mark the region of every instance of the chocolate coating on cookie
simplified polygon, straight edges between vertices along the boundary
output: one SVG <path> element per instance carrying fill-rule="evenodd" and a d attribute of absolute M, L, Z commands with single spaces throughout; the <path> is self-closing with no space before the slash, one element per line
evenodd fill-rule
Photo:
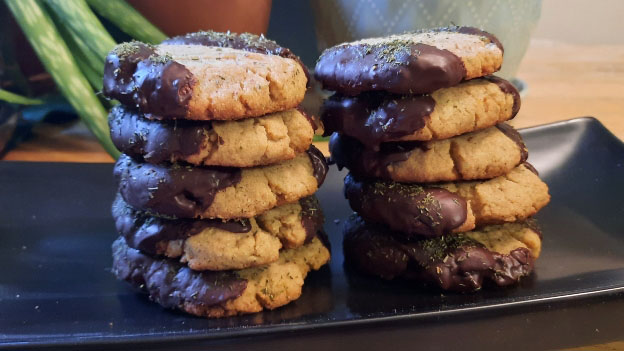
<path fill-rule="evenodd" d="M 520 95 L 518 91 L 513 84 L 506 80 L 496 76 L 486 76 L 482 78 L 495 84 L 500 88 L 503 93 L 512 95 L 514 103 L 513 102 L 512 113 L 511 118 L 515 117 L 519 111 L 521 104 L 521 100 Z"/>
<path fill-rule="evenodd" d="M 487 77 L 466 82 L 452 88 L 442 89 L 430 95 L 395 95 L 383 93 L 366 93 L 353 97 L 336 93 L 324 102 L 321 111 L 325 135 L 330 135 L 335 132 L 355 138 L 369 148 L 378 150 L 380 143 L 398 141 L 404 139 L 439 140 L 482 129 L 512 118 L 517 114 L 520 102 L 517 90 L 508 82 L 496 77 Z M 485 111 L 474 106 L 475 92 L 479 92 L 488 103 L 498 104 L 502 109 Z M 457 115 L 457 123 L 451 127 L 447 122 L 455 117 L 452 111 L 465 103 L 467 110 Z M 449 95 L 461 95 L 461 102 L 449 99 Z M 500 94 L 491 90 L 494 85 L 500 90 Z"/>
<path fill-rule="evenodd" d="M 527 159 L 528 153 L 520 135 L 512 127 L 501 123 L 497 128 L 491 127 L 484 130 L 454 137 L 445 140 L 427 141 L 399 141 L 380 143 L 377 150 L 364 145 L 354 138 L 334 133 L 330 139 L 329 146 L 332 161 L 336 163 L 339 168 L 346 167 L 355 175 L 362 177 L 378 178 L 408 183 L 426 183 L 444 181 L 490 179 L 507 173 Z"/>
<path fill-rule="evenodd" d="M 125 238 L 126 245 L 150 254 L 161 254 L 161 245 L 169 241 L 182 240 L 199 233 L 208 228 L 215 228 L 234 233 L 247 233 L 252 229 L 250 221 L 247 219 L 225 221 L 220 219 L 184 219 L 172 217 L 159 217 L 144 211 L 134 209 L 125 202 L 119 194 L 115 200 L 112 207 L 112 213 L 118 233 Z"/>
<path fill-rule="evenodd" d="M 454 229 L 460 227 L 467 219 L 467 204 L 465 199 L 458 195 L 441 188 L 426 188 L 413 184 L 406 184 L 388 181 L 359 179 L 350 173 L 345 178 L 344 192 L 352 209 L 357 212 L 366 220 L 375 223 L 384 223 L 394 230 L 400 231 L 405 238 L 410 238 L 419 236 L 434 237 L 450 233 Z"/>
<path fill-rule="evenodd" d="M 170 57 L 158 55 L 154 47 L 149 45 L 137 42 L 119 44 L 106 58 L 103 81 L 103 94 L 108 97 L 119 100 L 123 104 L 136 107 L 147 114 L 169 118 L 184 117 L 187 111 L 195 82 L 193 74 L 183 65 L 174 61 Z"/>
<path fill-rule="evenodd" d="M 384 143 L 379 145 L 379 150 L 377 151 L 366 147 L 356 139 L 351 137 L 335 133 L 330 137 L 329 147 L 331 154 L 332 161 L 340 168 L 346 167 L 355 175 L 375 178 L 392 179 L 387 167 L 393 163 L 404 161 L 408 159 L 411 152 L 417 148 L 426 150 L 426 142 L 414 141 Z"/>
<path fill-rule="evenodd" d="M 334 132 L 344 133 L 357 139 L 369 146 L 375 148 L 382 142 L 399 138 L 413 133 L 425 127 L 427 118 L 431 115 L 435 107 L 435 100 L 429 95 L 407 96 L 400 96 L 384 94 L 364 94 L 354 97 L 336 94 L 324 101 L 321 114 L 325 129 L 325 135 L 329 135 Z"/>
<path fill-rule="evenodd" d="M 142 114 L 120 105 L 111 108 L 109 115 L 109 124 L 112 141 L 119 150 L 133 157 L 141 157 L 148 163 L 160 163 L 177 159 L 181 159 L 199 153 L 207 133 L 211 128 L 211 121 L 195 121 L 179 119 L 158 121 L 145 118 Z"/>
<path fill-rule="evenodd" d="M 247 287 L 247 281 L 228 271 L 222 272 L 205 271 L 197 272 L 172 260 L 163 258 L 155 258 L 142 253 L 135 249 L 128 247 L 122 237 L 113 242 L 113 265 L 112 270 L 116 277 L 129 283 L 134 287 L 146 292 L 152 300 L 167 308 L 176 308 L 183 309 L 185 305 L 212 306 L 240 297 Z"/>
<path fill-rule="evenodd" d="M 526 161 L 528 157 L 528 150 L 526 146 L 523 141 L 522 137 L 514 128 L 509 125 L 505 123 L 501 123 L 495 126 L 498 129 L 510 139 L 515 142 L 518 146 L 520 150 L 521 154 L 521 158 L 520 163 L 522 163 Z"/>
<path fill-rule="evenodd" d="M 252 52 L 270 55 L 274 55 L 295 60 L 301 65 L 309 82 L 309 73 L 306 67 L 298 56 L 293 53 L 290 49 L 282 47 L 275 42 L 264 37 L 249 33 L 243 33 L 239 34 L 227 31 L 227 33 L 210 31 L 201 31 L 167 39 L 161 44 L 170 45 L 198 45 L 214 47 L 220 47 L 236 49 Z"/>
<path fill-rule="evenodd" d="M 525 222 L 529 228 L 539 236 L 539 237 L 541 241 L 543 239 L 543 235 L 542 230 L 540 226 L 537 221 L 533 218 L 528 218 L 530 219 L 525 220 Z"/>
<path fill-rule="evenodd" d="M 310 145 L 310 148 L 306 152 L 311 162 L 313 169 L 313 175 L 317 181 L 318 186 L 321 186 L 325 179 L 329 168 L 325 157 L 321 151 L 313 145 Z"/>
<path fill-rule="evenodd" d="M 319 232 L 323 232 L 324 218 L 318 199 L 314 196 L 311 196 L 300 199 L 299 201 L 301 208 L 301 223 L 306 233 L 305 243 L 310 242 Z"/>
<path fill-rule="evenodd" d="M 302 106 L 298 106 L 296 109 L 307 119 L 311 126 L 314 131 L 320 130 L 319 129 L 319 123 L 320 125 L 319 117 L 315 115 L 313 115 L 307 112 Z"/>
<path fill-rule="evenodd" d="M 186 166 L 178 163 L 170 164 L 158 164 L 140 163 L 122 153 L 115 166 L 114 173 L 119 183 L 119 191 L 126 202 L 137 209 L 148 210 L 157 214 L 187 218 L 194 218 L 198 216 L 212 204 L 214 197 L 218 191 L 238 183 L 242 177 L 240 168 Z"/>
<path fill-rule="evenodd" d="M 327 49 L 322 53 L 315 67 L 315 78 L 321 82 L 324 89 L 337 91 L 346 95 L 356 95 L 366 91 L 384 91 L 400 94 L 418 94 L 429 93 L 441 88 L 457 85 L 467 74 L 460 58 L 447 50 L 442 50 L 430 45 L 402 40 L 395 41 L 379 44 L 345 44 Z"/>
<path fill-rule="evenodd" d="M 523 165 L 534 174 L 539 176 L 539 173 L 535 167 L 531 164 L 527 162 L 524 162 Z"/>
<path fill-rule="evenodd" d="M 128 205 L 119 194 L 112 205 L 112 213 L 118 233 L 123 236 L 128 246 L 150 254 L 161 254 L 167 242 L 177 240 L 183 240 L 195 235 L 208 228 L 214 228 L 228 232 L 241 234 L 250 232 L 252 228 L 250 220 L 245 218 L 237 220 L 205 219 L 190 219 L 160 216 L 144 211 L 137 210 Z M 324 217 L 318 201 L 313 195 L 299 200 L 301 207 L 301 223 L 306 233 L 305 243 L 309 242 L 323 229 Z"/>
<path fill-rule="evenodd" d="M 315 69 L 315 78 L 320 81 L 325 89 L 332 90 L 348 95 L 356 95 L 366 91 L 383 91 L 399 94 L 417 94 L 430 93 L 441 88 L 455 86 L 467 76 L 466 68 L 461 58 L 450 51 L 400 36 L 371 43 L 366 41 L 342 44 L 325 50 L 317 62 Z M 490 43 L 495 44 L 503 52 L 502 44 L 491 34 L 475 28 L 454 26 L 413 32 L 412 34 L 451 32 L 475 35 Z"/>
<path fill-rule="evenodd" d="M 524 247 L 516 248 L 508 254 L 502 254 L 490 251 L 481 244 L 462 234 L 450 235 L 424 240 L 409 242 L 398 240 L 395 233 L 383 226 L 365 223 L 359 216 L 353 216 L 345 225 L 345 233 L 343 247 L 346 261 L 365 273 L 378 276 L 385 279 L 393 279 L 399 277 L 418 280 L 436 285 L 445 290 L 468 292 L 481 289 L 485 279 L 499 286 L 507 286 L 517 283 L 521 278 L 530 274 L 535 262 L 529 250 Z"/>

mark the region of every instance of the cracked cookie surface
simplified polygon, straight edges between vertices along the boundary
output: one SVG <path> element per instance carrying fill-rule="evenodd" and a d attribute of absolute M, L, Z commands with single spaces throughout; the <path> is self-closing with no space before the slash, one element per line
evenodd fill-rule
<path fill-rule="evenodd" d="M 161 215 L 185 218 L 211 218 L 232 219 L 253 217 L 276 206 L 296 201 L 315 192 L 323 182 L 328 169 L 324 158 L 318 149 L 311 146 L 309 150 L 290 160 L 267 166 L 249 168 L 198 167 L 179 164 L 160 164 L 156 165 L 137 162 L 127 155 L 122 155 L 116 163 L 114 171 L 119 183 L 119 191 L 126 202 L 135 208 Z"/>
<path fill-rule="evenodd" d="M 459 195 L 468 201 L 475 216 L 476 225 L 496 224 L 519 221 L 534 215 L 550 201 L 548 186 L 541 180 L 532 166 L 527 163 L 523 163 L 504 175 L 492 179 L 481 181 L 471 181 L 452 183 L 444 183 L 435 185 Z"/>
<path fill-rule="evenodd" d="M 380 144 L 380 150 L 376 151 L 366 147 L 355 139 L 345 136 L 334 134 L 329 142 L 332 160 L 340 167 L 345 167 L 357 175 L 409 183 L 425 183 L 447 181 L 490 179 L 507 173 L 527 159 L 528 153 L 520 135 L 510 126 L 503 124 L 497 126 L 447 139 L 427 142 L 397 142 Z"/>
<path fill-rule="evenodd" d="M 532 167 L 525 162 L 506 174 L 489 180 L 430 184 L 408 184 L 389 181 L 361 179 L 350 174 L 345 179 L 345 194 L 352 209 L 360 214 L 365 220 L 375 223 L 381 223 L 398 232 L 406 238 L 417 236 L 439 236 L 453 232 L 465 232 L 489 224 L 498 224 L 523 220 L 535 214 L 550 201 L 547 185 L 533 171 Z"/>
<path fill-rule="evenodd" d="M 528 249 L 535 260 L 540 257 L 542 245 L 541 232 L 535 220 L 529 219 L 530 220 L 502 224 L 498 225 L 488 225 L 478 229 L 465 233 L 466 236 L 484 245 L 488 250 L 503 254 L 508 254 L 514 250 L 523 247 Z"/>
<path fill-rule="evenodd" d="M 261 35 L 260 36 L 249 33 L 243 33 L 206 31 L 200 31 L 166 39 L 161 44 L 167 45 L 200 45 L 214 47 L 224 47 L 236 49 L 270 55 L 274 55 L 295 60 L 301 65 L 308 77 L 308 72 L 306 67 L 300 59 L 288 48 L 282 47 L 275 42 Z"/>
<path fill-rule="evenodd" d="M 430 95 L 409 95 L 365 94 L 353 97 L 336 94 L 324 101 L 321 113 L 326 135 L 335 132 L 353 137 L 370 148 L 377 148 L 380 143 L 392 141 L 424 141 L 445 139 L 462 134 L 488 128 L 513 118 L 520 108 L 520 95 L 512 84 L 498 77 L 491 76 L 461 83 L 456 86 L 437 90 Z"/>
<path fill-rule="evenodd" d="M 266 266 L 239 270 L 218 272 L 214 271 L 196 272 L 181 264 L 170 259 L 151 257 L 127 246 L 122 237 L 113 243 L 113 272 L 117 277 L 146 292 L 152 300 L 167 308 L 179 309 L 192 314 L 211 318 L 258 312 L 264 309 L 273 309 L 284 305 L 300 297 L 305 278 L 310 270 L 317 270 L 330 260 L 330 252 L 319 238 L 315 237 L 308 243 L 298 248 L 282 250 L 278 260 Z"/>
<path fill-rule="evenodd" d="M 109 124 L 111 131 L 111 137 L 116 147 L 122 152 L 134 157 L 140 157 L 147 162 L 154 163 L 183 161 L 196 165 L 242 167 L 266 165 L 292 159 L 298 154 L 308 149 L 314 135 L 312 124 L 302 112 L 296 109 L 273 113 L 265 116 L 234 121 L 208 121 L 166 120 L 160 121 L 147 119 L 139 113 L 120 105 L 113 107 L 109 115 Z"/>
<path fill-rule="evenodd" d="M 118 195 L 112 207 L 112 212 L 117 230 L 129 246 L 149 254 L 177 258 L 194 270 L 223 270 L 240 269 L 268 264 L 278 259 L 280 249 L 300 247 L 315 237 L 317 232 L 323 229 L 324 220 L 318 201 L 313 196 L 296 202 L 276 207 L 254 218 L 230 221 L 214 220 L 166 218 L 155 216 L 149 213 L 133 209 Z"/>
<path fill-rule="evenodd" d="M 269 55 L 224 47 L 212 47 L 200 45 L 163 45 L 153 46 L 136 42 L 119 44 L 107 57 L 105 66 L 103 91 L 106 96 L 117 99 L 128 106 L 134 106 L 143 113 L 152 118 L 178 118 L 198 120 L 229 120 L 260 116 L 270 113 L 295 108 L 303 99 L 306 89 L 307 79 L 304 69 L 296 60 L 275 55 Z"/>

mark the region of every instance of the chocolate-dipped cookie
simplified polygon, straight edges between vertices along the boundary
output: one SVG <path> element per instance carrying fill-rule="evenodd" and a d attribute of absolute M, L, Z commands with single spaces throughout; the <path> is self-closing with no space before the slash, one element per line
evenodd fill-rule
<path fill-rule="evenodd" d="M 404 278 L 420 281 L 446 290 L 464 292 L 479 290 L 487 283 L 497 286 L 506 286 L 513 285 L 532 272 L 535 260 L 539 255 L 541 244 L 540 234 L 534 225 L 526 222 L 512 223 L 487 227 L 470 232 L 416 241 L 405 241 L 398 239 L 394 232 L 385 226 L 367 223 L 354 214 L 345 224 L 345 235 L 343 244 L 345 263 L 354 266 L 360 271 L 386 279 Z"/>
<path fill-rule="evenodd" d="M 150 256 L 128 246 L 122 237 L 113 242 L 113 272 L 117 278 L 148 294 L 149 298 L 166 308 L 179 309 L 198 316 L 211 317 L 219 317 L 258 312 L 264 309 L 274 309 L 299 298 L 305 277 L 309 271 L 318 269 L 329 261 L 330 255 L 329 250 L 317 236 L 308 243 L 298 248 L 281 251 L 279 259 L 267 266 L 240 270 L 218 272 L 212 271 L 197 272 L 171 259 Z"/>
<path fill-rule="evenodd" d="M 499 70 L 503 59 L 503 47 L 499 40 L 491 34 L 475 28 L 455 26 L 451 27 L 437 28 L 379 38 L 371 38 L 338 45 L 325 50 L 318 60 L 315 69 L 315 78 L 322 83 L 324 89 L 337 91 L 347 95 L 355 95 L 368 91 L 385 91 L 397 94 L 417 94 L 430 93 L 438 89 L 454 86 L 463 80 L 475 78 L 491 74 Z"/>
<path fill-rule="evenodd" d="M 146 118 L 140 113 L 122 105 L 114 106 L 109 115 L 109 123 L 112 141 L 120 151 L 134 157 L 139 157 L 150 163 L 175 162 L 182 161 L 196 165 L 238 167 L 249 167 L 276 163 L 294 158 L 297 154 L 307 150 L 312 142 L 314 134 L 313 122 L 300 110 L 292 109 L 255 118 L 250 118 L 234 121 L 153 120 Z"/>
<path fill-rule="evenodd" d="M 520 221 L 532 216 L 550 201 L 547 185 L 533 172 L 533 167 L 525 162 L 504 175 L 488 180 L 430 184 L 411 184 L 367 178 L 362 178 L 349 174 L 345 178 L 344 192 L 352 209 L 360 214 L 365 220 L 376 223 L 383 223 L 393 230 L 400 232 L 407 238 L 414 236 L 439 236 L 447 234 L 468 231 L 484 225 Z"/>
<path fill-rule="evenodd" d="M 118 195 L 112 207 L 112 213 L 115 220 L 117 230 L 129 246 L 148 254 L 177 258 L 194 270 L 225 270 L 249 268 L 267 264 L 277 260 L 282 247 L 297 248 L 312 240 L 323 227 L 324 219 L 317 200 L 313 197 L 304 198 L 294 203 L 279 206 L 268 211 L 255 218 L 225 221 L 218 219 L 185 219 L 158 217 L 146 212 L 133 209 Z"/>
<path fill-rule="evenodd" d="M 200 31 L 166 39 L 161 44 L 166 45 L 199 45 L 213 47 L 229 48 L 270 55 L 276 55 L 285 58 L 292 59 L 300 64 L 308 78 L 308 72 L 307 68 L 300 59 L 290 49 L 282 47 L 274 41 L 268 39 L 262 35 L 259 36 L 251 33 L 236 33 L 228 31 L 227 33 L 211 31 Z"/>
<path fill-rule="evenodd" d="M 550 199 L 548 186 L 539 177 L 533 166 L 525 162 L 501 176 L 487 180 L 441 183 L 435 185 L 452 192 L 464 198 L 468 202 L 475 217 L 475 222 L 478 227 L 489 224 L 497 224 L 520 221 L 531 217 L 549 203 Z"/>
<path fill-rule="evenodd" d="M 426 183 L 448 181 L 487 179 L 503 175 L 509 172 L 527 159 L 528 153 L 520 135 L 509 125 L 503 123 L 484 130 L 465 134 L 448 139 L 424 142 L 418 141 L 380 143 L 378 152 L 364 145 L 355 139 L 344 135 L 332 134 L 329 145 L 332 160 L 340 167 L 346 167 L 354 174 L 365 177 L 371 177 L 410 183 Z"/>
<path fill-rule="evenodd" d="M 103 95 L 118 100 L 123 104 L 134 107 L 150 118 L 163 119 L 176 118 L 200 120 L 229 120 L 260 116 L 293 108 L 300 104 L 305 94 L 307 81 L 306 74 L 300 63 L 291 58 L 224 47 L 215 47 L 200 45 L 185 45 L 163 44 L 156 46 L 135 42 L 118 44 L 107 56 L 104 70 Z"/>
<path fill-rule="evenodd" d="M 177 163 L 173 164 L 152 164 L 139 162 L 126 155 L 122 155 L 115 165 L 114 172 L 119 184 L 119 192 L 127 203 L 138 209 L 152 212 L 156 214 L 184 218 L 218 218 L 225 219 L 250 218 L 279 205 L 296 201 L 301 198 L 313 194 L 323 182 L 328 169 L 324 156 L 312 145 L 310 149 L 291 160 L 276 164 L 251 168 L 195 167 Z"/>
<path fill-rule="evenodd" d="M 369 93 L 352 97 L 340 94 L 336 94 L 324 101 L 321 113 L 326 135 L 336 132 L 353 137 L 370 148 L 378 148 L 380 143 L 391 141 L 420 141 L 439 140 L 490 127 L 513 118 L 520 108 L 520 95 L 510 82 L 497 77 L 491 76 L 466 82 L 455 86 L 434 91 L 431 95 L 391 95 L 383 93 Z"/>
<path fill-rule="evenodd" d="M 421 237 L 434 237 L 456 232 L 464 232 L 475 228 L 475 220 L 470 206 L 464 198 L 444 189 L 432 187 L 424 187 L 414 184 L 406 184 L 395 182 L 358 178 L 350 173 L 344 179 L 344 193 L 350 204 L 351 208 L 367 220 L 374 223 L 384 223 L 392 229 L 400 232 L 406 238 Z"/>

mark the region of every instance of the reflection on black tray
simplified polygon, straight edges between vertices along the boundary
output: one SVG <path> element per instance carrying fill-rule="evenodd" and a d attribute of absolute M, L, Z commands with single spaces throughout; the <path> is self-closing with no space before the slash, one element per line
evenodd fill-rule
<path fill-rule="evenodd" d="M 352 314 L 360 316 L 373 316 L 399 314 L 415 313 L 431 311 L 431 307 L 435 306 L 440 312 L 454 309 L 458 306 L 475 306 L 485 303 L 491 299 L 509 298 L 511 293 L 516 289 L 526 292 L 535 287 L 536 274 L 534 273 L 522 280 L 520 284 L 512 288 L 500 288 L 491 284 L 484 287 L 484 291 L 477 293 L 461 293 L 445 292 L 435 286 L 427 285 L 415 281 L 397 280 L 387 281 L 374 277 L 364 275 L 345 262 L 344 271 L 349 287 L 348 291 L 347 306 Z M 392 293 L 392 299 L 383 298 L 387 293 Z M 396 307 L 401 306 L 401 311 Z"/>

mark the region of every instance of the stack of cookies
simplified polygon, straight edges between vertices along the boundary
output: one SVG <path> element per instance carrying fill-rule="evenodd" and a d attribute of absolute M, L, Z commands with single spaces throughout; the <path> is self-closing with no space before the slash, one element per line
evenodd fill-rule
<path fill-rule="evenodd" d="M 168 308 L 177 308 L 198 316 L 216 317 L 255 312 L 284 305 L 298 298 L 307 273 L 327 263 L 330 256 L 323 230 L 323 216 L 314 194 L 324 180 L 327 170 L 324 156 L 311 144 L 317 124 L 298 108 L 305 94 L 308 78 L 306 69 L 292 52 L 263 37 L 247 34 L 200 32 L 170 39 L 156 46 L 133 42 L 118 45 L 106 58 L 103 94 L 120 102 L 110 113 L 109 122 L 113 142 L 123 153 L 113 169 L 120 186 L 112 211 L 120 237 L 113 245 L 113 271 L 116 276 L 147 293 L 152 300 Z"/>
<path fill-rule="evenodd" d="M 535 169 L 526 162 L 528 154 L 521 137 L 512 127 L 504 123 L 515 116 L 520 106 L 519 93 L 508 81 L 490 75 L 500 68 L 503 58 L 503 46 L 492 34 L 471 27 L 448 27 L 342 44 L 326 50 L 317 62 L 315 76 L 325 88 L 337 92 L 324 102 L 322 116 L 327 134 L 335 132 L 330 141 L 331 158 L 340 166 L 351 170 L 345 179 L 345 195 L 355 213 L 345 224 L 344 252 L 346 262 L 360 270 L 386 279 L 409 278 L 436 285 L 445 290 L 470 291 L 481 289 L 484 284 L 503 286 L 514 284 L 531 272 L 541 250 L 541 234 L 530 218 L 550 201 L 547 185 L 541 181 Z"/>

